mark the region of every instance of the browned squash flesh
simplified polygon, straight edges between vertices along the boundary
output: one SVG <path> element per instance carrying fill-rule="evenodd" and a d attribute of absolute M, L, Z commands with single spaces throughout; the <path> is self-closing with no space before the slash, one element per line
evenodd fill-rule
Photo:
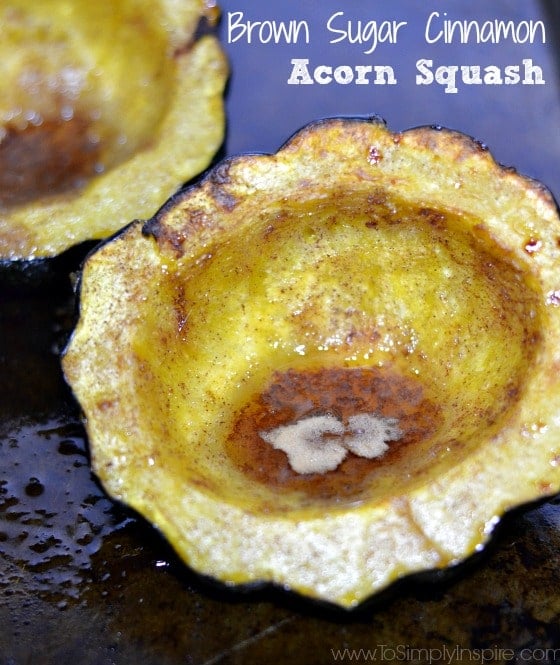
<path fill-rule="evenodd" d="M 150 217 L 178 187 L 207 167 L 223 139 L 224 119 L 222 96 L 228 66 L 215 37 L 195 38 L 197 25 L 210 11 L 203 0 L 156 0 L 121 0 L 110 2 L 9 0 L 0 5 L 2 78 L 0 82 L 0 260 L 37 259 L 55 255 L 80 242 L 108 237 L 137 217 Z"/>
<path fill-rule="evenodd" d="M 479 144 L 462 134 L 426 127 L 394 134 L 378 121 L 334 119 L 313 123 L 299 132 L 275 155 L 245 155 L 222 163 L 201 182 L 171 199 L 151 221 L 136 223 L 92 254 L 84 267 L 80 295 L 81 316 L 63 361 L 65 374 L 85 412 L 94 468 L 111 495 L 133 506 L 158 526 L 189 565 L 228 584 L 270 581 L 309 596 L 351 608 L 405 574 L 454 564 L 484 546 L 500 516 L 511 507 L 557 492 L 560 486 L 560 222 L 553 198 L 541 185 L 497 164 Z"/>

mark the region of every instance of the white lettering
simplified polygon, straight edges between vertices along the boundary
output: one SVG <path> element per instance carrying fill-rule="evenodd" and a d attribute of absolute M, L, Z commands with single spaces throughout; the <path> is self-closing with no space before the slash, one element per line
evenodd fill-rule
<path fill-rule="evenodd" d="M 383 66 L 379 65 L 374 67 L 376 76 L 374 83 L 380 85 L 387 84 L 392 85 L 396 85 L 397 81 L 393 68 L 390 66 Z"/>
<path fill-rule="evenodd" d="M 345 85 L 351 83 L 354 78 L 354 73 L 351 67 L 347 66 L 338 66 L 334 71 L 334 78 L 337 83 Z"/>
<path fill-rule="evenodd" d="M 425 30 L 425 39 L 426 43 L 431 44 L 438 42 L 442 38 L 443 34 L 443 30 L 439 30 L 433 37 L 431 36 L 432 20 L 439 17 L 439 12 L 434 11 L 430 15 L 426 23 Z"/>
<path fill-rule="evenodd" d="M 426 43 L 431 44 L 438 42 L 449 44 L 457 42 L 462 44 L 473 43 L 479 44 L 486 43 L 498 44 L 507 41 L 517 44 L 523 44 L 546 43 L 546 30 L 543 20 L 522 20 L 518 22 L 511 20 L 487 20 L 481 23 L 475 20 L 454 20 L 447 18 L 443 18 L 439 12 L 435 11 L 428 16 L 425 26 L 424 35 Z M 447 12 L 443 12 L 443 17 L 447 17 Z"/>
<path fill-rule="evenodd" d="M 313 84 L 313 80 L 310 75 L 308 69 L 309 59 L 292 59 L 291 62 L 293 66 L 290 78 L 288 79 L 287 83 L 292 85 L 297 84 Z"/>
<path fill-rule="evenodd" d="M 519 72 L 521 67 L 515 65 L 505 66 L 505 83 L 510 85 L 519 83 L 521 79 Z"/>
<path fill-rule="evenodd" d="M 454 65 L 452 66 L 439 66 L 436 70 L 435 75 L 435 79 L 437 83 L 445 87 L 445 92 L 451 94 L 459 92 L 456 86 L 456 75 L 459 67 Z"/>
<path fill-rule="evenodd" d="M 230 45 L 243 39 L 249 44 L 256 42 L 263 44 L 283 42 L 287 44 L 295 44 L 300 42 L 309 43 L 310 39 L 310 31 L 307 22 L 303 20 L 298 21 L 293 19 L 287 22 L 274 20 L 256 21 L 246 20 L 243 11 L 228 12 L 227 33 L 227 40 Z"/>
<path fill-rule="evenodd" d="M 363 22 L 360 20 L 354 22 L 347 19 L 345 26 L 341 19 L 344 17 L 344 12 L 340 11 L 330 16 L 327 22 L 327 30 L 331 33 L 337 35 L 331 39 L 329 43 L 334 44 L 345 42 L 352 44 L 368 45 L 364 51 L 364 54 L 369 55 L 375 51 L 379 44 L 387 43 L 392 44 L 397 43 L 399 31 L 408 24 L 406 21 L 400 22 L 393 20 L 386 20 L 379 23 L 374 20 Z"/>
<path fill-rule="evenodd" d="M 356 65 L 355 70 L 356 68 L 357 77 L 355 83 L 358 84 L 368 84 L 369 80 L 367 74 L 371 73 L 373 69 L 371 65 Z"/>
<path fill-rule="evenodd" d="M 542 69 L 539 65 L 534 65 L 532 59 L 524 59 L 522 63 L 524 68 L 524 76 L 522 80 L 519 65 L 508 65 L 503 68 L 495 65 L 488 65 L 481 70 L 481 66 L 453 65 L 441 65 L 435 68 L 432 60 L 426 59 L 419 59 L 416 63 L 417 74 L 416 79 L 416 85 L 429 85 L 435 82 L 443 87 L 445 93 L 454 94 L 458 92 L 458 81 L 465 85 L 514 85 L 520 83 L 524 85 L 541 85 L 545 83 Z"/>
<path fill-rule="evenodd" d="M 484 68 L 484 84 L 489 85 L 502 85 L 503 83 L 502 73 L 500 68 L 496 66 L 489 66 Z"/>
<path fill-rule="evenodd" d="M 524 69 L 525 76 L 522 82 L 523 84 L 528 85 L 536 84 L 541 85 L 545 83 L 541 67 L 534 65 L 532 59 L 523 59 L 522 62 Z"/>
<path fill-rule="evenodd" d="M 332 67 L 322 65 L 324 66 L 319 66 L 315 68 L 313 77 L 316 82 L 320 84 L 327 84 L 332 82 Z"/>
<path fill-rule="evenodd" d="M 397 81 L 393 67 L 386 65 L 356 65 L 352 67 L 348 65 L 340 65 L 334 68 L 327 65 L 318 65 L 310 71 L 308 59 L 291 59 L 292 71 L 286 83 L 293 85 L 307 85 L 315 83 L 323 85 L 334 82 L 340 85 L 347 85 L 351 83 L 362 85 L 372 83 L 376 85 L 396 85 Z M 374 79 L 370 81 L 367 74 L 374 74 Z"/>
<path fill-rule="evenodd" d="M 480 66 L 461 66 L 461 70 L 463 82 L 468 85 L 478 84 L 482 84 L 481 74 L 481 70 Z"/>
<path fill-rule="evenodd" d="M 434 77 L 431 68 L 433 65 L 433 61 L 426 59 L 421 59 L 416 62 L 416 67 L 420 74 L 416 76 L 416 85 L 428 85 L 433 83 Z"/>

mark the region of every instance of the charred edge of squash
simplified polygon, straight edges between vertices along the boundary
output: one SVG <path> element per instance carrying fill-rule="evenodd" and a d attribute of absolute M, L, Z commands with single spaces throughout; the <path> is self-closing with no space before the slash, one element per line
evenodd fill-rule
<path fill-rule="evenodd" d="M 145 221 L 142 230 L 144 236 L 151 237 L 161 246 L 168 245 L 177 257 L 183 256 L 183 244 L 187 236 L 168 230 L 165 223 L 166 214 L 178 208 L 182 201 L 190 198 L 194 189 L 208 187 L 210 195 L 219 207 L 228 211 L 233 210 L 237 204 L 237 198 L 228 191 L 227 185 L 231 183 L 230 172 L 238 162 L 242 162 L 249 158 L 271 157 L 295 145 L 322 127 L 346 126 L 350 123 L 380 125 L 392 134 L 395 143 L 399 143 L 405 135 L 412 134 L 419 138 L 426 148 L 432 150 L 436 145 L 431 139 L 435 132 L 447 136 L 446 145 L 454 145 L 455 161 L 461 161 L 473 155 L 478 155 L 488 160 L 499 172 L 521 178 L 544 204 L 553 207 L 560 215 L 560 205 L 556 200 L 550 188 L 541 181 L 520 172 L 514 167 L 502 164 L 496 160 L 487 145 L 481 141 L 465 133 L 438 125 L 420 125 L 397 132 L 391 132 L 385 119 L 378 114 L 363 116 L 329 116 L 312 121 L 296 131 L 274 152 L 249 152 L 229 157 L 224 157 L 223 148 L 217 153 L 208 168 L 178 189 L 176 193 L 166 201 L 151 219 Z"/>

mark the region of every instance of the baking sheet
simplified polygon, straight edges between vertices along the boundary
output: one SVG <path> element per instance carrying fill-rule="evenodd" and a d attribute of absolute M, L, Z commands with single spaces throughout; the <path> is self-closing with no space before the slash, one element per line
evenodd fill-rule
<path fill-rule="evenodd" d="M 186 569 L 151 525 L 106 497 L 89 470 L 87 444 L 76 403 L 62 380 L 58 357 L 75 320 L 70 277 L 88 248 L 83 246 L 54 261 L 43 282 L 29 286 L 17 271 L 0 286 L 0 664 L 71 663 L 246 665 L 265 663 L 400 662 L 560 663 L 560 505 L 557 497 L 511 513 L 501 523 L 489 548 L 451 572 L 415 576 L 394 586 L 354 612 L 340 612 L 271 588 L 243 592 L 227 589 Z M 498 160 L 544 182 L 559 199 L 560 113 L 558 2 L 472 1 L 421 2 L 399 0 L 389 3 L 330 0 L 257 3 L 249 0 L 223 0 L 220 35 L 233 68 L 227 94 L 228 132 L 221 156 L 249 152 L 274 152 L 297 128 L 314 119 L 332 115 L 382 115 L 393 130 L 436 123 L 463 131 L 486 143 Z M 458 92 L 445 92 L 447 84 L 416 82 L 418 60 L 432 61 L 432 68 L 466 64 L 504 67 L 529 61 L 542 69 L 544 84 L 458 85 Z M 447 43 L 435 39 L 445 19 L 493 20 L 545 21 L 546 43 Z M 341 76 L 361 65 L 390 65 L 397 80 L 396 84 L 289 83 L 295 61 L 307 60 L 310 73 L 317 66 L 343 68 Z M 310 43 L 268 40 L 271 24 L 306 22 Z M 374 44 L 366 26 L 371 20 L 405 22 L 395 43 Z M 361 20 L 363 43 L 350 43 L 347 20 L 355 30 Z M 252 38 L 240 37 L 242 22 L 264 25 L 253 29 Z M 431 32 L 426 35 L 426 21 L 435 11 Z"/>

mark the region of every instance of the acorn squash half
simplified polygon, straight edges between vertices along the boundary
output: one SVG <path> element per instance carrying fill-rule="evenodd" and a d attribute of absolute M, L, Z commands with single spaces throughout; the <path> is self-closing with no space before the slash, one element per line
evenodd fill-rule
<path fill-rule="evenodd" d="M 224 139 L 223 90 L 228 68 L 217 39 L 209 34 L 197 39 L 197 27 L 204 16 L 211 20 L 213 11 L 201 0 L 123 0 L 94 2 L 81 0 L 6 0 L 0 4 L 2 77 L 0 81 L 0 260 L 36 259 L 53 256 L 82 241 L 105 238 L 138 217 L 148 218 L 185 182 L 205 169 Z"/>
<path fill-rule="evenodd" d="M 231 585 L 267 581 L 348 609 L 409 572 L 448 567 L 484 547 L 500 516 L 511 507 L 558 492 L 560 485 L 560 222 L 554 200 L 543 186 L 497 164 L 480 144 L 456 132 L 425 127 L 394 134 L 375 119 L 329 119 L 308 125 L 274 155 L 244 155 L 221 163 L 202 181 L 173 197 L 151 221 L 134 223 L 91 255 L 84 266 L 80 291 L 80 317 L 63 359 L 64 373 L 85 413 L 94 469 L 110 494 L 132 506 L 159 527 L 190 567 Z"/>

